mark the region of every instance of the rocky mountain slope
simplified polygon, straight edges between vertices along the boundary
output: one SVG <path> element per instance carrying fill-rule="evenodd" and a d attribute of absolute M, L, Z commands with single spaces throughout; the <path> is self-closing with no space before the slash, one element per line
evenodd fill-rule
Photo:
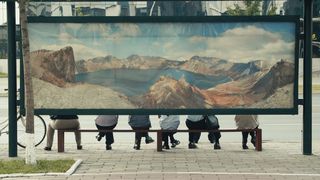
<path fill-rule="evenodd" d="M 287 91 L 280 91 L 281 87 L 293 85 L 294 76 L 294 63 L 283 60 L 272 66 L 264 61 L 251 61 L 247 63 L 235 63 L 216 58 L 195 56 L 188 60 L 184 61 L 176 61 L 158 57 L 132 55 L 125 59 L 121 59 L 111 56 L 101 57 L 75 62 L 72 47 L 67 47 L 57 51 L 39 50 L 31 53 L 32 65 L 32 74 L 35 79 L 40 79 L 35 86 L 35 89 L 42 89 L 36 93 L 52 98 L 49 94 L 70 96 L 80 99 L 85 96 L 92 97 L 88 92 L 104 97 L 107 103 L 111 103 L 113 98 L 122 105 L 120 108 L 128 107 L 157 108 L 212 108 L 235 107 L 246 107 L 268 99 L 278 92 L 277 97 Z M 95 85 L 75 83 L 76 66 L 79 73 L 92 72 L 108 69 L 166 69 L 170 68 L 183 70 L 199 74 L 208 75 L 223 75 L 231 78 L 232 80 L 226 83 L 222 82 L 214 87 L 200 89 L 186 81 L 184 75 L 179 79 L 163 75 L 155 82 L 145 88 L 144 94 L 136 95 L 133 97 L 127 97 L 116 90 L 112 90 L 113 86 L 103 87 Z M 284 94 L 284 98 L 290 98 L 288 94 Z M 41 84 L 47 88 L 41 88 L 38 84 Z M 96 92 L 87 88 L 96 88 Z M 108 94 L 102 96 L 102 92 Z M 61 101 L 71 100 L 67 98 Z M 80 93 L 74 95 L 75 92 Z M 268 101 L 269 104 L 273 102 Z"/>
<path fill-rule="evenodd" d="M 31 52 L 30 57 L 32 59 L 31 64 L 31 68 L 32 76 L 51 83 L 55 85 L 60 87 L 64 87 L 67 82 L 75 82 L 75 64 L 73 50 L 71 47 L 66 47 L 57 51 L 41 50 Z"/>
<path fill-rule="evenodd" d="M 162 76 L 150 89 L 146 94 L 141 97 L 136 98 L 136 100 L 141 107 L 148 108 L 171 108 L 175 109 L 184 108 L 208 108 L 211 106 L 206 103 L 204 98 L 201 92 L 198 88 L 192 86 L 185 81 L 185 79 L 176 80 L 169 77 Z"/>
<path fill-rule="evenodd" d="M 132 109 L 137 107 L 129 101 L 125 96 L 106 87 L 89 84 L 81 84 L 67 83 L 65 87 L 58 87 L 52 84 L 42 80 L 33 77 L 34 91 L 35 108 L 43 108 L 62 109 L 66 108 L 85 109 L 104 109 L 108 108 L 113 109 Z"/>
<path fill-rule="evenodd" d="M 160 57 L 146 56 L 132 55 L 124 59 L 120 59 L 113 56 L 99 57 L 91 59 L 85 60 L 81 60 L 76 63 L 78 73 L 82 73 L 91 72 L 109 69 L 118 69 L 122 68 L 131 69 L 163 69 L 170 68 L 179 69 L 195 73 L 206 75 L 224 75 L 236 80 L 249 75 L 256 73 L 256 72 L 266 70 L 271 67 L 271 65 L 263 61 L 254 60 L 247 63 L 236 63 L 221 59 L 212 57 L 206 57 L 194 56 L 187 60 L 183 61 L 170 60 Z"/>
<path fill-rule="evenodd" d="M 288 101 L 284 100 L 289 97 L 286 91 L 277 90 L 285 86 L 289 86 L 293 84 L 293 80 L 292 63 L 283 60 L 274 65 L 268 72 L 257 72 L 240 80 L 234 81 L 227 83 L 221 84 L 213 88 L 201 90 L 189 84 L 183 79 L 177 80 L 164 76 L 160 78 L 158 82 L 155 83 L 145 95 L 136 99 L 140 99 L 139 106 L 146 108 L 208 108 L 213 107 L 217 108 L 230 107 L 239 107 L 251 105 L 264 100 L 270 104 L 270 100 L 266 100 L 276 92 L 284 95 L 282 98 L 287 105 L 285 106 L 289 106 Z"/>
<path fill-rule="evenodd" d="M 271 68 L 269 72 L 257 81 L 251 89 L 249 94 L 255 97 L 256 98 L 265 98 L 273 94 L 277 89 L 282 87 L 288 84 L 293 83 L 294 79 L 294 71 L 292 71 L 294 68 L 294 64 L 284 60 L 282 60 L 279 62 Z"/>
<path fill-rule="evenodd" d="M 131 69 L 159 69 L 178 66 L 182 62 L 170 60 L 160 57 L 148 56 L 144 56 L 132 55 L 124 59 L 119 59 L 113 56 L 99 57 L 91 59 L 85 60 L 81 60 L 75 63 L 78 71 L 78 73 L 82 73 L 91 72 L 109 69 L 118 69 L 122 68 Z"/>

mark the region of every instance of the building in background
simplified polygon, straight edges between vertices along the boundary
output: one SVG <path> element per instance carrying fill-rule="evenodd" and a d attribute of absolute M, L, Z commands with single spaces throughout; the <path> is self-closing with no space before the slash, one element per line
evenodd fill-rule
<path fill-rule="evenodd" d="M 74 2 L 70 1 L 58 2 L 31 2 L 28 11 L 28 15 L 33 16 L 206 16 L 218 16 L 225 15 L 228 8 L 233 8 L 235 3 L 243 7 L 244 6 L 243 1 L 237 0 L 235 1 L 139 1 L 111 1 L 101 2 Z M 276 6 L 277 8 L 276 14 L 283 15 L 299 15 L 303 18 L 303 0 L 261 0 L 261 15 L 267 14 L 267 12 L 272 6 Z M 320 58 L 320 0 L 314 0 L 314 5 L 313 14 L 314 16 L 313 33 L 314 48 L 314 52 L 318 52 Z M 7 41 L 4 27 L 0 27 L 0 57 L 6 57 L 7 53 L 6 46 Z M 5 25 L 7 19 L 6 4 L 7 3 L 3 2 L 0 5 L 0 25 Z M 16 13 L 16 21 L 19 25 L 19 12 L 17 8 Z M 18 8 L 18 3 L 16 3 L 16 7 Z"/>

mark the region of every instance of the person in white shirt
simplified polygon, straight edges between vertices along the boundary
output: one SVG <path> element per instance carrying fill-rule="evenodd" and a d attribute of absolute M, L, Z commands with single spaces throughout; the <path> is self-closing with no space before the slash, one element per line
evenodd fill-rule
<path fill-rule="evenodd" d="M 258 128 L 259 124 L 258 119 L 258 115 L 236 115 L 234 120 L 235 120 L 236 125 L 238 129 L 253 129 Z M 242 132 L 242 148 L 245 149 L 249 149 L 247 145 L 247 141 L 249 133 L 250 132 Z M 255 136 L 256 136 L 254 131 L 251 131 L 250 134 L 251 138 L 251 142 L 255 148 L 256 143 Z"/>
<path fill-rule="evenodd" d="M 180 123 L 180 120 L 179 115 L 159 115 L 160 121 L 160 125 L 161 129 L 166 130 L 177 130 L 178 127 Z M 162 141 L 164 142 L 163 147 L 163 148 L 168 149 L 170 149 L 169 144 L 169 138 L 170 136 L 171 148 L 176 147 L 176 145 L 180 144 L 180 141 L 179 141 L 174 138 L 174 134 L 177 132 L 163 132 Z"/>
<path fill-rule="evenodd" d="M 118 115 L 99 115 L 95 120 L 95 122 L 97 129 L 102 130 L 111 130 L 115 128 L 118 122 Z M 99 132 L 99 133 L 96 137 L 96 138 L 99 142 L 105 135 L 105 138 L 106 150 L 111 150 L 112 148 L 111 144 L 115 143 L 114 142 L 113 132 Z"/>

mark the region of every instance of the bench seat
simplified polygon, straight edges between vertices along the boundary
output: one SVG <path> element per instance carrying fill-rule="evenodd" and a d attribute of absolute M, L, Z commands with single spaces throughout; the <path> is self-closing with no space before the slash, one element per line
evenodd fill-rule
<path fill-rule="evenodd" d="M 262 130 L 258 128 L 254 129 L 228 129 L 208 130 L 189 130 L 185 129 L 171 130 L 164 130 L 158 129 L 142 130 L 122 129 L 107 130 L 89 129 L 69 130 L 71 129 L 61 129 L 57 130 L 58 132 L 58 152 L 64 152 L 64 133 L 67 132 L 77 132 L 75 131 L 84 132 L 112 132 L 116 133 L 125 132 L 153 132 L 157 133 L 157 151 L 162 151 L 162 133 L 165 132 L 193 132 L 250 132 L 255 131 L 256 133 L 256 143 L 255 150 L 258 151 L 262 151 Z"/>

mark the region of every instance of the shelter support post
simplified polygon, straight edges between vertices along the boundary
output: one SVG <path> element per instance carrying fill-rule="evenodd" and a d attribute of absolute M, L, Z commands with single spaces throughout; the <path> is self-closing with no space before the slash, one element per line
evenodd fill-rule
<path fill-rule="evenodd" d="M 305 0 L 304 3 L 304 35 L 305 33 L 304 42 L 304 53 L 303 74 L 304 72 L 303 81 L 303 97 L 304 101 L 303 116 L 303 154 L 306 155 L 311 155 L 312 153 L 312 18 L 313 0 Z"/>
<path fill-rule="evenodd" d="M 16 92 L 17 86 L 17 82 L 16 81 L 17 77 L 16 70 L 16 33 L 15 10 L 15 1 L 13 0 L 8 0 L 7 3 L 7 16 L 8 38 L 8 99 L 9 105 L 8 109 L 9 111 L 8 115 L 9 119 L 9 157 L 17 157 L 17 106 L 16 108 L 17 102 L 16 103 L 17 98 Z"/>

